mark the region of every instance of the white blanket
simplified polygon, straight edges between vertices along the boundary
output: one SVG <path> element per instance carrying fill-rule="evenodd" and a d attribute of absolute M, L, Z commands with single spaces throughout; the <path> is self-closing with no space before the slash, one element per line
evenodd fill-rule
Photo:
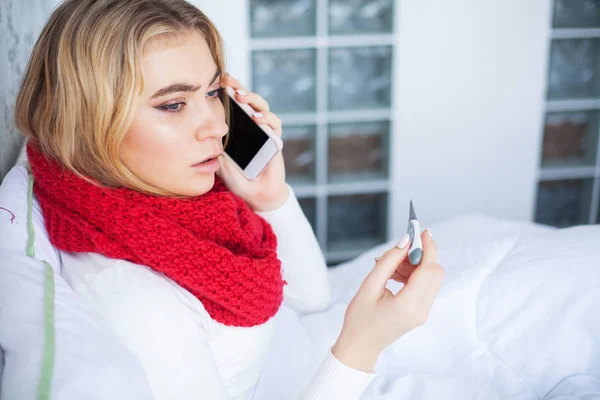
<path fill-rule="evenodd" d="M 532 224 L 510 222 L 474 215 L 448 221 L 431 227 L 439 249 L 440 264 L 446 268 L 445 281 L 426 324 L 402 337 L 383 352 L 375 368 L 378 376 L 365 392 L 363 399 L 426 400 L 463 399 L 600 399 L 600 226 L 586 226 L 557 230 Z M 323 313 L 302 316 L 285 307 L 280 313 L 277 336 L 253 399 L 294 399 L 315 372 L 324 354 L 334 342 L 341 328 L 345 309 L 373 264 L 373 257 L 380 255 L 394 243 L 390 242 L 371 250 L 355 260 L 334 268 L 329 272 L 334 297 L 331 307 Z M 402 286 L 391 280 L 387 286 L 395 292 Z"/>

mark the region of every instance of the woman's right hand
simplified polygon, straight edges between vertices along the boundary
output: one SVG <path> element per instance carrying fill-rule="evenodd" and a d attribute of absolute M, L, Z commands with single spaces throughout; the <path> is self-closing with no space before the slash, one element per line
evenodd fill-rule
<path fill-rule="evenodd" d="M 437 263 L 437 250 L 431 235 L 426 231 L 422 233 L 423 255 L 421 263 L 415 268 L 408 263 L 407 255 L 409 246 L 407 236 L 396 245 L 405 244 L 404 248 L 395 247 L 389 250 L 379 259 L 374 268 L 367 276 L 346 311 L 342 331 L 332 349 L 333 355 L 342 363 L 353 368 L 367 372 L 372 370 L 381 351 L 404 334 L 425 323 L 434 300 L 440 288 L 445 270 Z M 403 276 L 406 277 L 405 286 L 395 294 L 385 287 L 390 279 L 404 281 Z"/>

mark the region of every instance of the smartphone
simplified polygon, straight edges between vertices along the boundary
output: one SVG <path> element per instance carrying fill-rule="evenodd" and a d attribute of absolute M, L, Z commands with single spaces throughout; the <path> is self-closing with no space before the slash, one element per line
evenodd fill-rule
<path fill-rule="evenodd" d="M 224 153 L 234 164 L 248 179 L 253 180 L 257 179 L 260 174 L 283 147 L 282 141 L 272 129 L 266 124 L 257 124 L 251 117 L 255 111 L 247 104 L 239 103 L 235 98 L 235 92 L 231 87 L 227 87 L 225 97 L 230 103 L 230 109 L 231 117 L 228 137 L 224 137 Z"/>

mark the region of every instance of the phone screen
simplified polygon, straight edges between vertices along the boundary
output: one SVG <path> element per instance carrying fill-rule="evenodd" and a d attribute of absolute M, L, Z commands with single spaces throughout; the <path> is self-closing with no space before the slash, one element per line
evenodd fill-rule
<path fill-rule="evenodd" d="M 230 101 L 231 118 L 228 142 L 225 150 L 230 157 L 244 170 L 250 162 L 267 141 L 269 137 L 227 94 L 224 95 Z"/>

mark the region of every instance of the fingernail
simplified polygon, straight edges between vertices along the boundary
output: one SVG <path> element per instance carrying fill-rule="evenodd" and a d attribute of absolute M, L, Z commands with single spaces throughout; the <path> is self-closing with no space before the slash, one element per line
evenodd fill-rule
<path fill-rule="evenodd" d="M 430 230 L 431 229 L 428 229 L 426 230 L 430 237 L 433 239 L 433 236 Z"/>
<path fill-rule="evenodd" d="M 401 240 L 396 244 L 396 247 L 403 249 L 408 245 L 410 238 L 408 234 L 405 234 Z"/>
<path fill-rule="evenodd" d="M 259 112 L 257 112 L 252 115 L 258 118 L 264 117 L 263 116 L 263 114 Z"/>
<path fill-rule="evenodd" d="M 380 257 L 374 257 L 374 261 L 377 262 L 382 258 Z"/>
<path fill-rule="evenodd" d="M 237 93 L 242 96 L 246 96 L 247 94 L 247 92 L 243 90 L 237 89 L 239 90 L 236 90 Z"/>

